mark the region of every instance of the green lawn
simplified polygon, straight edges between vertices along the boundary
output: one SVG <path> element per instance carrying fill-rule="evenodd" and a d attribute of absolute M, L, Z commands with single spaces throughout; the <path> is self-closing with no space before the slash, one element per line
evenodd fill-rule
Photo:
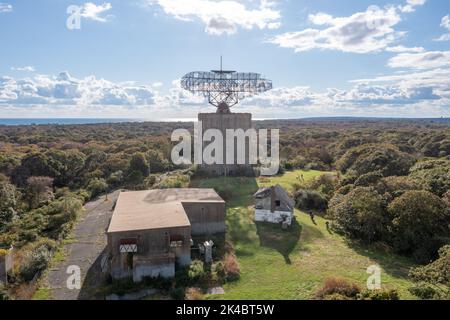
<path fill-rule="evenodd" d="M 406 289 L 412 284 L 407 277 L 408 269 L 415 264 L 407 259 L 395 255 L 377 251 L 366 247 L 346 242 L 344 238 L 327 230 L 323 218 L 317 217 L 315 226 L 306 213 L 296 210 L 296 223 L 287 231 L 283 231 L 280 226 L 253 222 L 252 195 L 258 187 L 278 183 L 289 190 L 302 174 L 304 179 L 310 179 L 322 173 L 317 171 L 304 171 L 296 170 L 280 176 L 268 178 L 235 178 L 231 177 L 194 180 L 190 183 L 194 187 L 208 187 L 219 188 L 225 185 L 232 185 L 234 192 L 232 199 L 227 202 L 227 238 L 233 243 L 241 268 L 241 280 L 224 285 L 225 295 L 207 296 L 211 299 L 311 299 L 326 277 L 344 277 L 359 284 L 364 288 L 368 275 L 365 271 L 369 265 L 378 264 L 382 269 L 382 287 L 397 289 L 403 299 L 414 298 Z"/>

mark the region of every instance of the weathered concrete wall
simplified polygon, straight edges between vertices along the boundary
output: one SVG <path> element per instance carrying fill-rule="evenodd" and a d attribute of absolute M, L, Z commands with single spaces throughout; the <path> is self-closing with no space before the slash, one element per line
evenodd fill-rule
<path fill-rule="evenodd" d="M 14 254 L 12 249 L 8 249 L 5 254 L 0 254 L 0 283 L 5 283 L 6 281 L 6 277 L 8 273 L 13 267 L 14 262 L 13 259 Z"/>
<path fill-rule="evenodd" d="M 260 209 L 255 209 L 255 215 L 254 217 L 255 221 L 263 222 L 278 223 L 285 221 L 290 225 L 292 221 L 293 214 L 292 212 L 278 211 L 271 212 L 270 210 Z"/>
<path fill-rule="evenodd" d="M 175 262 L 181 265 L 186 265 L 190 263 L 190 249 L 191 227 L 176 227 L 174 228 L 155 229 L 149 230 L 109 233 L 107 234 L 108 242 L 108 249 L 111 260 L 111 274 L 113 278 L 121 278 L 133 276 L 135 271 L 129 268 L 128 254 L 124 253 L 120 253 L 120 242 L 122 239 L 135 238 L 137 242 L 138 252 L 133 254 L 133 269 L 137 268 L 134 263 L 138 263 L 139 269 L 138 274 L 144 274 L 150 270 L 157 270 L 158 273 L 169 274 L 167 265 L 172 264 L 175 269 Z M 156 257 L 159 257 L 165 254 L 173 254 L 174 257 L 172 263 L 164 262 L 161 267 L 154 263 Z M 170 247 L 170 237 L 177 237 L 183 241 L 182 245 L 178 247 Z M 146 262 L 150 262 L 148 271 L 144 265 L 147 258 L 150 259 Z"/>
<path fill-rule="evenodd" d="M 272 200 L 270 196 L 269 197 L 261 198 L 256 198 L 255 201 L 255 208 L 260 209 L 271 210 L 271 204 Z M 283 199 L 281 199 L 275 195 L 275 197 L 274 201 L 280 201 L 280 205 L 279 206 L 275 206 L 275 211 L 291 211 L 291 210 L 287 205 L 286 203 L 281 200 Z"/>
<path fill-rule="evenodd" d="M 166 278 L 175 277 L 175 263 L 156 264 L 152 264 L 151 261 L 137 261 L 133 269 L 133 281 L 138 282 L 142 281 L 144 277 L 156 277 L 160 276 Z"/>
<path fill-rule="evenodd" d="M 191 229 L 192 235 L 208 235 L 220 233 L 224 233 L 226 230 L 225 218 L 226 216 L 225 203 L 210 203 L 204 202 L 200 203 L 196 202 L 197 203 L 184 202 L 183 205 L 189 220 L 191 224 Z"/>
<path fill-rule="evenodd" d="M 252 128 L 251 115 L 250 113 L 232 113 L 228 114 L 208 113 L 200 113 L 198 116 L 198 120 L 202 122 L 202 129 L 203 135 L 207 129 L 217 129 L 221 131 L 224 141 L 223 148 L 224 152 L 223 156 L 224 164 L 203 164 L 199 166 L 199 170 L 210 175 L 218 176 L 227 175 L 233 176 L 234 175 L 253 175 L 253 168 L 249 163 L 248 140 L 246 140 L 245 151 L 245 164 L 237 164 L 237 147 L 235 141 L 234 154 L 234 164 L 225 164 L 226 160 L 226 129 L 241 129 L 245 130 Z M 204 148 L 211 142 L 204 142 L 203 147 Z"/>

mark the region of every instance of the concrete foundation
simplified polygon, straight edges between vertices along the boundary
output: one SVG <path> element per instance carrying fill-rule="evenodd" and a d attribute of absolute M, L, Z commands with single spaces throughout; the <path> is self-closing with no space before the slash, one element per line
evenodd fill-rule
<path fill-rule="evenodd" d="M 289 225 L 291 225 L 293 214 L 294 213 L 283 211 L 276 211 L 272 212 L 269 210 L 259 209 L 255 209 L 255 215 L 254 220 L 257 221 L 261 222 L 280 223 L 285 222 Z"/>

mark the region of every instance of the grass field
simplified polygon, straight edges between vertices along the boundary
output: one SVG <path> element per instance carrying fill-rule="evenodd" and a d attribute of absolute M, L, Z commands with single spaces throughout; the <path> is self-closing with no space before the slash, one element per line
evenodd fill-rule
<path fill-rule="evenodd" d="M 225 295 L 208 296 L 209 299 L 313 299 L 316 291 L 327 277 L 342 277 L 357 283 L 364 289 L 368 275 L 365 270 L 374 263 L 382 268 L 382 287 L 397 289 L 402 299 L 411 299 L 415 298 L 406 290 L 411 284 L 407 277 L 409 268 L 415 265 L 408 259 L 348 242 L 342 237 L 327 230 L 324 218 L 317 216 L 315 226 L 307 214 L 298 210 L 295 213 L 297 222 L 287 231 L 283 231 L 280 226 L 261 223 L 255 224 L 253 220 L 253 200 L 252 195 L 259 187 L 277 183 L 291 191 L 293 183 L 298 182 L 302 175 L 305 180 L 314 178 L 322 172 L 316 171 L 299 171 L 286 172 L 284 175 L 268 178 L 236 178 L 230 177 L 192 180 L 191 187 L 211 187 L 219 189 L 226 185 L 231 186 L 234 193 L 232 199 L 227 201 L 227 238 L 233 243 L 241 268 L 241 278 L 237 282 L 225 284 Z"/>

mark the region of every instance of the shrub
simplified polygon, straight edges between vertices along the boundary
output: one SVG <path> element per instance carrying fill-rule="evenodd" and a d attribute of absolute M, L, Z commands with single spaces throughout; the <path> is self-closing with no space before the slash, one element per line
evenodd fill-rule
<path fill-rule="evenodd" d="M 295 192 L 294 197 L 297 208 L 305 210 L 325 210 L 327 207 L 327 201 L 324 196 L 320 193 L 316 191 L 300 189 Z"/>
<path fill-rule="evenodd" d="M 201 300 L 203 299 L 203 295 L 200 288 L 196 288 L 192 287 L 193 288 L 187 288 L 185 292 L 185 296 L 186 300 Z"/>
<path fill-rule="evenodd" d="M 450 298 L 450 245 L 446 245 L 439 249 L 439 258 L 427 265 L 414 268 L 411 269 L 408 276 L 417 283 L 414 286 L 410 288 L 410 292 L 423 299 L 446 299 Z"/>
<path fill-rule="evenodd" d="M 435 246 L 440 244 L 435 242 L 435 236 L 444 235 L 448 230 L 449 217 L 445 213 L 445 205 L 440 198 L 427 191 L 413 191 L 407 191 L 402 195 L 394 199 L 388 207 L 388 211 L 392 220 L 392 234 L 394 247 L 398 252 L 409 253 L 414 252 L 416 260 L 424 262 L 429 261 L 430 255 L 434 255 L 438 248 Z"/>
<path fill-rule="evenodd" d="M 183 288 L 179 287 L 175 288 L 170 291 L 170 296 L 175 300 L 183 300 L 185 297 L 185 290 Z"/>
<path fill-rule="evenodd" d="M 226 274 L 226 280 L 229 281 L 234 281 L 239 279 L 240 277 L 240 268 L 239 264 L 235 255 L 231 253 L 227 253 L 224 257 L 223 261 L 224 267 Z"/>
<path fill-rule="evenodd" d="M 333 221 L 333 227 L 337 230 L 353 238 L 361 239 L 368 242 L 380 240 L 384 240 L 384 237 L 388 231 L 388 227 L 390 222 L 386 213 L 386 199 L 382 196 L 372 187 L 357 187 L 345 195 L 337 194 L 331 199 L 328 212 Z"/>
<path fill-rule="evenodd" d="M 442 297 L 441 296 L 434 286 L 433 288 L 431 284 L 424 282 L 418 282 L 412 286 L 408 289 L 412 294 L 420 298 L 421 299 L 428 299 L 426 300 L 435 299 L 439 299 Z"/>
<path fill-rule="evenodd" d="M 5 300 L 9 300 L 9 296 L 7 291 L 5 287 L 1 284 L 0 285 L 0 301 Z"/>
<path fill-rule="evenodd" d="M 380 180 L 384 177 L 383 176 L 380 171 L 376 171 L 374 172 L 370 172 L 362 175 L 358 178 L 356 180 L 354 184 L 356 186 L 369 186 L 374 185 Z"/>
<path fill-rule="evenodd" d="M 24 281 L 28 281 L 32 280 L 34 276 L 38 273 L 42 272 L 48 265 L 52 256 L 53 251 L 55 248 L 55 244 L 52 242 L 44 242 L 36 244 L 36 246 L 26 253 L 23 260 L 19 270 L 19 275 Z"/>
<path fill-rule="evenodd" d="M 214 266 L 214 271 L 217 276 L 218 277 L 220 281 L 226 280 L 226 271 L 223 263 L 221 262 L 217 262 Z"/>
<path fill-rule="evenodd" d="M 399 300 L 399 296 L 397 291 L 393 289 L 388 289 L 368 290 L 367 289 L 358 294 L 357 299 L 360 300 Z"/>
<path fill-rule="evenodd" d="M 195 281 L 199 280 L 205 276 L 204 265 L 202 261 L 198 260 L 194 260 L 191 264 L 188 271 L 188 276 L 191 280 Z"/>
<path fill-rule="evenodd" d="M 316 293 L 317 298 L 322 299 L 327 299 L 328 296 L 332 296 L 337 295 L 342 296 L 346 298 L 356 299 L 361 290 L 357 285 L 346 280 L 347 279 L 339 278 L 332 277 L 325 280 L 323 285 Z"/>
<path fill-rule="evenodd" d="M 91 198 L 94 198 L 107 191 L 108 186 L 105 180 L 101 178 L 95 178 L 91 180 L 90 179 L 89 185 L 88 183 L 87 189 L 91 194 Z"/>
<path fill-rule="evenodd" d="M 378 170 L 383 176 L 407 175 L 412 165 L 414 165 L 415 159 L 409 154 L 399 151 L 397 147 L 387 144 L 363 144 L 365 145 L 358 146 L 349 150 L 341 157 L 337 163 L 338 168 L 343 172 L 347 172 L 350 168 L 360 175 Z"/>

